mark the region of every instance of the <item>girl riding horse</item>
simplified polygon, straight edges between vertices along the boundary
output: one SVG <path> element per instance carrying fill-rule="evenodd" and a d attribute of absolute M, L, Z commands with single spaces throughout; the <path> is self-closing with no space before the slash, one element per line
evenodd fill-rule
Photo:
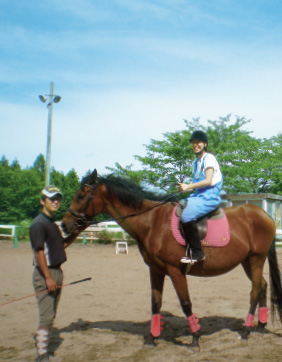
<path fill-rule="evenodd" d="M 182 226 L 187 244 L 187 249 L 186 256 L 181 259 L 182 263 L 193 263 L 201 261 L 205 259 L 205 255 L 201 248 L 201 244 L 197 226 L 196 225 L 196 220 L 219 207 L 221 201 L 220 194 L 223 182 L 223 177 L 218 163 L 214 155 L 207 152 L 208 138 L 205 132 L 199 130 L 192 133 L 190 140 L 191 145 L 196 157 L 193 163 L 193 183 L 189 184 L 179 183 L 179 189 L 182 191 L 191 191 L 196 190 L 196 192 L 190 196 L 181 216 Z M 190 254 L 189 256 L 188 246 L 190 246 Z"/>

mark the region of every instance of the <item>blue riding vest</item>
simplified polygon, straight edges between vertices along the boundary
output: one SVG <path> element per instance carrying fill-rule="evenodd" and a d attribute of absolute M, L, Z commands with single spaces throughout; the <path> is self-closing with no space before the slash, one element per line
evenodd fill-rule
<path fill-rule="evenodd" d="M 196 220 L 202 216 L 216 209 L 220 205 L 221 201 L 220 192 L 222 188 L 223 182 L 223 175 L 222 180 L 214 185 L 196 189 L 196 192 L 190 196 L 187 200 L 188 201 L 187 205 L 183 211 L 181 218 L 181 220 L 183 223 L 191 221 Z M 205 155 L 202 161 L 201 168 L 197 172 L 197 158 L 193 163 L 193 183 L 205 180 L 204 162 L 206 155 Z"/>

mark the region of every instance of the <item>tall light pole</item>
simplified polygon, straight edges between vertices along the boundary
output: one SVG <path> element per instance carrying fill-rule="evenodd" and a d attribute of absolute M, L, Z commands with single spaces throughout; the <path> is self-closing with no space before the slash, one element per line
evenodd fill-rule
<path fill-rule="evenodd" d="M 60 102 L 61 98 L 60 96 L 56 95 L 53 94 L 54 84 L 54 82 L 50 82 L 50 94 L 44 95 L 46 96 L 40 95 L 39 94 L 39 99 L 44 103 L 48 100 L 47 106 L 48 110 L 48 115 L 47 136 L 47 143 L 46 160 L 45 181 L 45 187 L 49 185 L 50 183 L 50 173 L 51 151 L 51 147 L 52 125 L 52 121 L 53 103 L 57 103 Z"/>

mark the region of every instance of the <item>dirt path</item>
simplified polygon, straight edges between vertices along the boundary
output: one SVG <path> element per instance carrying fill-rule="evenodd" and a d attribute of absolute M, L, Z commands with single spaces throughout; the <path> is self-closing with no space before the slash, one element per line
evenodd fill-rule
<path fill-rule="evenodd" d="M 249 303 L 250 283 L 240 267 L 229 273 L 220 277 L 205 279 L 187 277 L 194 311 L 199 317 L 203 335 L 200 341 L 201 347 L 200 351 L 194 351 L 186 347 L 193 340 L 170 280 L 166 277 L 162 311 L 164 318 L 164 328 L 157 347 L 144 346 L 144 336 L 149 334 L 150 326 L 150 288 L 148 268 L 144 263 L 136 246 L 130 246 L 128 255 L 122 254 L 116 256 L 114 246 L 74 244 L 68 250 L 68 261 L 63 267 L 65 277 L 64 284 L 91 276 L 93 280 L 64 288 L 53 332 L 51 349 L 63 362 L 112 361 L 128 361 L 132 362 L 157 361 L 175 362 L 186 361 L 236 361 L 240 362 L 255 361 L 282 361 L 282 327 L 277 323 L 272 324 L 270 320 L 265 334 L 252 334 L 248 341 L 239 340 L 238 335 L 248 311 Z M 35 349 L 33 337 L 37 327 L 38 320 L 36 300 L 32 297 L 0 307 L 0 361 L 35 361 Z M 0 263 L 1 287 L 0 304 L 33 293 L 31 282 L 32 266 L 32 256 L 29 243 L 19 243 L 19 249 L 13 249 L 13 243 L 8 241 L 0 241 Z M 282 270 L 282 250 L 278 250 L 279 265 Z M 263 275 L 268 279 L 268 264 Z"/>

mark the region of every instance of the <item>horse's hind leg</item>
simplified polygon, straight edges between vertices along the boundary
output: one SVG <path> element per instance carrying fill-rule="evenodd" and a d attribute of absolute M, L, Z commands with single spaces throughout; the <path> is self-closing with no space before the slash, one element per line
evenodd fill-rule
<path fill-rule="evenodd" d="M 266 308 L 266 294 L 267 284 L 265 280 L 262 275 L 263 271 L 263 267 L 265 262 L 266 257 L 252 256 L 245 260 L 242 265 L 246 274 L 252 283 L 252 287 L 250 295 L 250 307 L 248 315 L 245 322 L 243 330 L 241 336 L 245 340 L 254 326 L 253 319 L 254 321 L 254 315 L 259 302 L 259 328 L 263 329 L 266 324 L 265 316 Z"/>
<path fill-rule="evenodd" d="M 152 313 L 151 322 L 151 332 L 149 337 L 145 339 L 145 344 L 154 345 L 159 336 L 162 329 L 162 317 L 160 314 L 162 303 L 162 298 L 164 282 L 165 274 L 158 273 L 154 271 L 150 268 L 151 293 L 151 309 Z"/>
<path fill-rule="evenodd" d="M 267 283 L 263 276 L 262 278 L 261 283 L 261 288 L 259 300 L 259 306 L 258 323 L 257 332 L 263 333 L 266 325 L 267 325 L 268 314 L 267 301 Z"/>

